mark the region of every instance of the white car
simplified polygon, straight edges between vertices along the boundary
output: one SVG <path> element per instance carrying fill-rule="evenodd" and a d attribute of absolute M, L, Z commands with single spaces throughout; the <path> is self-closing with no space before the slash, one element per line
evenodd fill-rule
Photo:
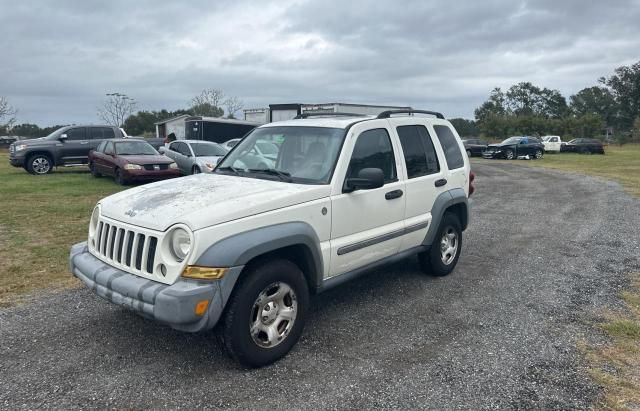
<path fill-rule="evenodd" d="M 159 152 L 173 159 L 177 164 L 183 175 L 205 173 L 211 173 L 217 164 L 219 160 L 227 154 L 228 150 L 222 146 L 216 143 L 200 140 L 177 140 L 168 144 L 168 147 L 160 147 Z"/>
<path fill-rule="evenodd" d="M 553 136 L 549 135 L 551 136 L 544 136 L 541 138 L 544 146 L 545 152 L 557 152 L 559 153 L 561 149 L 561 145 L 566 144 L 561 140 L 560 136 Z"/>
<path fill-rule="evenodd" d="M 469 197 L 474 190 L 469 160 L 456 130 L 440 113 L 407 109 L 367 116 L 298 119 L 267 124 L 253 130 L 224 158 L 212 174 L 202 174 L 125 190 L 100 200 L 91 215 L 87 241 L 74 245 L 70 253 L 71 272 L 99 296 L 179 330 L 191 332 L 209 330 L 221 322 L 221 332 L 228 352 L 243 365 L 253 367 L 266 365 L 287 354 L 302 334 L 311 294 L 322 292 L 391 262 L 417 254 L 422 270 L 438 277 L 451 273 L 460 257 L 463 233 L 469 222 Z M 273 166 L 249 168 L 257 143 L 276 140 L 278 152 Z"/>

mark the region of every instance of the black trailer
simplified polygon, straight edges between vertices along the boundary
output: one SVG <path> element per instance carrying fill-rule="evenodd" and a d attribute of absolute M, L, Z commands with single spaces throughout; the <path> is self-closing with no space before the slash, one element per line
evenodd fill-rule
<path fill-rule="evenodd" d="M 237 138 L 241 138 L 256 127 L 262 124 L 247 121 L 209 117 L 195 116 L 185 118 L 185 139 L 194 140 L 204 140 L 219 143 L 223 143 L 229 140 Z"/>

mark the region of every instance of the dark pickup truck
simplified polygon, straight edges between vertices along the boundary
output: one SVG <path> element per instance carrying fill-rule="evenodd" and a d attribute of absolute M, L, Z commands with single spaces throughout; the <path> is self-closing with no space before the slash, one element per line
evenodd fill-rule
<path fill-rule="evenodd" d="M 55 166 L 87 164 L 89 152 L 97 147 L 103 140 L 126 137 L 126 133 L 118 127 L 99 125 L 85 125 L 83 126 L 67 126 L 59 129 L 45 137 L 34 139 L 17 141 L 9 146 L 10 164 L 16 167 L 22 167 L 32 174 L 41 175 L 50 173 Z"/>

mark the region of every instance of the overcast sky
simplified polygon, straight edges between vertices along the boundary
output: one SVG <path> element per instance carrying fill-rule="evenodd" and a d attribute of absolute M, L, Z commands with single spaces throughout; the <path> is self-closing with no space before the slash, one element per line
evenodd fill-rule
<path fill-rule="evenodd" d="M 579 0 L 389 1 L 320 0 L 205 1 L 173 2 L 156 0 L 92 2 L 84 0 L 28 1 L 0 0 L 0 92 L 19 110 L 18 121 L 45 125 L 97 122 L 96 111 L 106 92 L 123 92 L 139 101 L 139 108 L 153 110 L 186 108 L 190 99 L 204 88 L 219 88 L 244 100 L 246 108 L 262 107 L 272 103 L 308 103 L 339 102 L 406 105 L 442 111 L 448 117 L 473 117 L 473 111 L 495 86 L 507 87 L 522 80 L 561 91 L 566 97 L 612 73 L 614 68 L 640 61 L 640 0 L 613 0 L 597 2 Z"/>

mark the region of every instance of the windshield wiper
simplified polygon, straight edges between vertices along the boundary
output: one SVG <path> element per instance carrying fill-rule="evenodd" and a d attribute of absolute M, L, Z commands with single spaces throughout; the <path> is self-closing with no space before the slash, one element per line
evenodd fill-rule
<path fill-rule="evenodd" d="M 222 167 L 216 168 L 216 171 L 230 171 L 234 173 L 236 175 L 240 175 L 237 169 L 231 166 L 224 166 L 226 167 Z"/>
<path fill-rule="evenodd" d="M 274 175 L 279 177 L 281 181 L 292 182 L 292 178 L 290 173 L 288 172 L 275 169 L 250 169 L 247 171 L 255 173 L 263 173 L 271 175 Z"/>

